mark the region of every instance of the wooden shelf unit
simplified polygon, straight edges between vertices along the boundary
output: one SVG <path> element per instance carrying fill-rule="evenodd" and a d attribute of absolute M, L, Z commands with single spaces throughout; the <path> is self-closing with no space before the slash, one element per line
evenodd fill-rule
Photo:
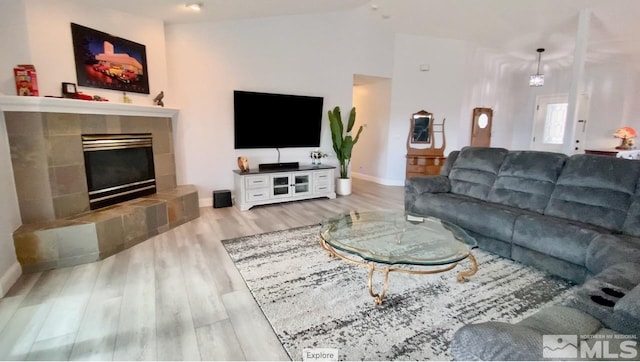
<path fill-rule="evenodd" d="M 406 178 L 429 175 L 439 175 L 442 168 L 446 160 L 444 153 L 446 142 L 444 131 L 445 118 L 441 123 L 435 123 L 431 113 L 425 111 L 421 111 L 412 115 L 411 122 L 417 116 L 427 115 L 431 117 L 431 123 L 429 126 L 429 145 L 424 148 L 416 148 L 412 146 L 413 124 L 410 130 L 406 145 L 407 149 L 406 160 Z M 442 137 L 442 142 L 440 147 L 435 146 L 436 141 L 434 137 L 437 134 Z"/>
<path fill-rule="evenodd" d="M 440 174 L 441 169 L 447 158 L 442 155 L 438 155 L 434 156 L 430 155 L 406 155 L 406 178 L 409 178 L 417 176 L 432 175 L 436 175 Z"/>

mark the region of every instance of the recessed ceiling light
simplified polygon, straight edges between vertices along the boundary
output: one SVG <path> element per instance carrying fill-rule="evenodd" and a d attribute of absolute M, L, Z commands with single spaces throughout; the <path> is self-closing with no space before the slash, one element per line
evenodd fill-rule
<path fill-rule="evenodd" d="M 186 7 L 194 11 L 200 11 L 203 5 L 202 3 L 189 3 L 185 5 L 187 6 Z"/>

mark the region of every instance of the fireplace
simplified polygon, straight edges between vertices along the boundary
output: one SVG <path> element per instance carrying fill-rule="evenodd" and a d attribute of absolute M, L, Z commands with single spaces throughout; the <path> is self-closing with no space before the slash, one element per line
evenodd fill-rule
<path fill-rule="evenodd" d="M 149 132 L 144 134 L 88 134 L 82 135 L 82 141 L 89 198 L 89 205 L 92 210 L 104 207 L 143 196 L 152 194 L 156 192 L 156 183 L 153 154 L 152 136 Z"/>

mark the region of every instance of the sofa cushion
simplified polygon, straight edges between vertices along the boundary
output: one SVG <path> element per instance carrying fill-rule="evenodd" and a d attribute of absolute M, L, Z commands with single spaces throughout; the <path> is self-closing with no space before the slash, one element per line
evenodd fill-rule
<path fill-rule="evenodd" d="M 597 274 L 606 269 L 614 265 L 630 262 L 636 262 L 640 261 L 640 244 L 638 244 L 636 238 L 628 237 L 621 235 L 599 235 L 590 243 L 587 250 L 586 265 L 591 274 Z"/>
<path fill-rule="evenodd" d="M 437 193 L 433 194 L 427 194 L 416 197 L 414 203 L 406 211 L 412 214 L 420 216 L 432 216 L 455 224 L 457 223 L 458 215 L 457 211 L 461 205 L 464 205 L 470 198 L 461 195 L 457 195 L 449 193 Z"/>
<path fill-rule="evenodd" d="M 561 259 L 580 266 L 585 266 L 586 262 L 587 250 L 591 242 L 604 231 L 590 225 L 576 222 L 571 222 L 558 218 L 533 214 L 535 215 L 522 215 L 515 222 L 513 238 L 513 244 Z"/>
<path fill-rule="evenodd" d="M 565 154 L 547 152 L 525 151 L 510 151 L 505 158 L 500 169 L 496 180 L 488 196 L 489 201 L 532 211 L 542 213 L 547 205 L 561 171 L 567 158 Z"/>
<path fill-rule="evenodd" d="M 449 153 L 445 162 L 445 163 L 441 169 L 440 175 L 447 176 L 449 175 L 453 165 L 455 162 L 460 152 L 461 151 L 457 150 Z"/>
<path fill-rule="evenodd" d="M 451 192 L 453 193 L 467 196 L 482 200 L 486 200 L 489 193 L 494 183 L 502 163 L 508 151 L 502 148 L 464 147 L 460 152 L 452 166 L 449 176 L 451 184 Z"/>
<path fill-rule="evenodd" d="M 586 267 L 572 263 L 562 259 L 517 245 L 512 245 L 511 258 L 526 265 L 532 266 L 538 269 L 579 284 L 584 282 L 588 278 L 589 274 Z"/>
<path fill-rule="evenodd" d="M 512 236 L 515 219 L 525 211 L 497 204 L 481 201 L 467 196 L 448 193 L 438 193 L 420 196 L 416 198 L 413 209 L 407 211 L 422 216 L 433 216 L 455 224 L 461 227 L 483 235 L 489 237 L 509 242 Z"/>
<path fill-rule="evenodd" d="M 519 326 L 526 326 L 535 330 L 543 334 L 560 334 L 564 335 L 573 334 L 579 334 L 584 335 L 593 333 L 600 329 L 601 323 L 590 315 L 579 310 L 563 306 L 553 305 L 542 309 L 531 316 L 517 323 Z"/>
<path fill-rule="evenodd" d="M 471 230 L 482 235 L 509 242 L 512 238 L 514 225 L 517 218 L 526 211 L 497 204 L 471 199 L 462 206 L 457 209 L 457 219 L 456 224 L 462 228 Z"/>
<path fill-rule="evenodd" d="M 485 236 L 477 233 L 466 228 L 465 230 L 467 234 L 475 239 L 478 247 L 482 249 L 496 254 L 505 258 L 512 259 L 512 246 L 511 242 L 507 242 L 499 239 Z"/>
<path fill-rule="evenodd" d="M 640 172 L 640 162 L 636 161 L 595 155 L 574 155 L 568 159 L 557 182 L 548 204 L 544 212 L 545 214 L 587 223 L 618 231 L 622 229 L 631 200 L 636 190 L 636 185 Z"/>

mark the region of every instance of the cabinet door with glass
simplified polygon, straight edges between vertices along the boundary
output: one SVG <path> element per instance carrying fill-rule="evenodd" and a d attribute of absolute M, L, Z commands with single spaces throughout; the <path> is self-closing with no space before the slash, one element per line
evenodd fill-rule
<path fill-rule="evenodd" d="M 291 188 L 290 185 L 292 184 L 291 180 L 293 175 L 289 173 L 279 173 L 271 176 L 271 198 L 286 198 L 292 196 Z"/>
<path fill-rule="evenodd" d="M 297 172 L 293 173 L 279 173 L 271 176 L 271 196 L 274 198 L 283 198 L 307 195 L 312 193 L 312 174 L 309 172 Z"/>
<path fill-rule="evenodd" d="M 312 188 L 311 183 L 312 177 L 310 172 L 297 172 L 293 174 L 293 178 L 294 182 L 293 181 L 292 191 L 294 196 L 305 195 L 312 193 Z"/>

